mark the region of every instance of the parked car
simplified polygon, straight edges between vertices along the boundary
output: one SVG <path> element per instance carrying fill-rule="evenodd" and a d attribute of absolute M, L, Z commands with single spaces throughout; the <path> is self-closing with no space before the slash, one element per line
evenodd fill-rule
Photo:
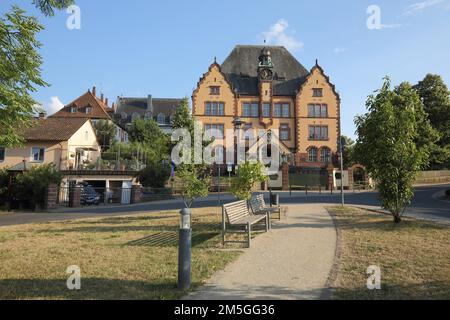
<path fill-rule="evenodd" d="M 81 191 L 81 205 L 99 205 L 100 203 L 100 195 L 95 191 L 94 187 L 88 184 L 84 183 L 81 183 L 77 185 L 82 188 Z"/>

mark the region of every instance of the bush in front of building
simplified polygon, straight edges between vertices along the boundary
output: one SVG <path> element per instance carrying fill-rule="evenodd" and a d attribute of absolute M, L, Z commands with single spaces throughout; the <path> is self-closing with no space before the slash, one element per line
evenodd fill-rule
<path fill-rule="evenodd" d="M 144 188 L 164 188 L 167 182 L 170 177 L 171 171 L 170 165 L 161 163 L 150 163 L 144 169 L 140 171 L 137 177 L 138 180 Z"/>
<path fill-rule="evenodd" d="M 6 168 L 2 169 L 0 169 L 0 206 L 4 206 L 7 200 L 8 194 L 8 188 L 9 176 L 8 172 Z"/>
<path fill-rule="evenodd" d="M 60 185 L 62 178 L 62 174 L 58 171 L 56 169 L 53 164 L 45 164 L 40 166 L 36 166 L 27 171 L 22 174 L 17 175 L 15 179 L 14 179 L 12 191 L 14 200 L 22 204 L 22 207 L 29 208 L 35 210 L 38 206 L 42 208 L 45 204 L 45 201 L 47 189 L 50 184 Z"/>

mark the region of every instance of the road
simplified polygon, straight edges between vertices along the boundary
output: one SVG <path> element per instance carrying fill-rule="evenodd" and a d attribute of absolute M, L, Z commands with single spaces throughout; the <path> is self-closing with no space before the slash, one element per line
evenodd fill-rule
<path fill-rule="evenodd" d="M 164 210 L 178 210 L 184 205 L 181 199 L 136 204 L 127 206 L 109 206 L 91 207 L 79 209 L 61 208 L 52 212 L 44 213 L 19 213 L 8 215 L 0 215 L 0 226 L 14 225 L 32 223 L 105 216 L 110 216 L 127 215 L 148 212 L 154 212 Z M 437 193 L 450 188 L 450 184 L 445 185 L 425 186 L 416 187 L 414 200 L 407 210 L 405 215 L 415 217 L 442 221 L 446 223 L 450 223 L 450 202 L 445 202 L 434 198 Z M 317 192 L 309 192 L 307 196 L 304 191 L 294 191 L 291 196 L 289 192 L 276 192 L 280 197 L 280 204 L 339 204 L 341 201 L 340 193 L 334 193 L 332 196 L 328 191 L 321 194 Z M 346 192 L 345 199 L 347 205 L 365 206 L 376 208 L 380 206 L 377 192 L 360 192 L 358 193 Z M 199 200 L 194 204 L 194 207 L 202 207 L 215 206 L 219 205 L 218 194 L 211 194 L 207 198 Z M 226 194 L 221 194 L 221 204 L 233 201 L 233 196 Z M 265 194 L 268 202 L 268 193 Z"/>

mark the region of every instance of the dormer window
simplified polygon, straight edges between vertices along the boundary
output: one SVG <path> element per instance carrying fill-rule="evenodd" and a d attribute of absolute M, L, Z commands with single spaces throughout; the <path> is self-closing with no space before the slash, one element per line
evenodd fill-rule
<path fill-rule="evenodd" d="M 77 107 L 71 107 L 70 109 L 70 113 L 72 113 L 72 114 L 77 112 Z"/>
<path fill-rule="evenodd" d="M 210 95 L 220 95 L 220 87 L 218 86 L 211 86 L 210 89 Z"/>
<path fill-rule="evenodd" d="M 164 114 L 162 113 L 160 113 L 157 117 L 157 122 L 160 124 L 165 124 L 166 120 L 166 118 Z"/>
<path fill-rule="evenodd" d="M 85 112 L 87 113 L 85 114 L 90 114 L 92 111 L 92 107 L 86 107 Z"/>
<path fill-rule="evenodd" d="M 314 88 L 313 91 L 313 97 L 323 97 L 323 89 L 319 88 Z"/>

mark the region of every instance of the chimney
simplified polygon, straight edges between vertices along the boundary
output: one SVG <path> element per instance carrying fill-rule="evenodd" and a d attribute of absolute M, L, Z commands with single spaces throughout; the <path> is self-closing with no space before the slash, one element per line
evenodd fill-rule
<path fill-rule="evenodd" d="M 108 98 L 105 98 L 105 103 L 107 107 L 108 105 Z"/>
<path fill-rule="evenodd" d="M 96 88 L 94 85 L 92 89 L 92 93 L 95 97 L 96 95 Z"/>
<path fill-rule="evenodd" d="M 152 95 L 148 95 L 147 104 L 147 111 L 151 112 L 153 114 L 154 109 L 153 108 L 153 102 Z"/>
<path fill-rule="evenodd" d="M 40 112 L 39 115 L 39 119 L 45 119 L 46 113 L 44 112 Z"/>
<path fill-rule="evenodd" d="M 101 101 L 104 102 L 104 95 L 102 92 L 101 97 Z"/>
<path fill-rule="evenodd" d="M 113 112 L 117 111 L 115 109 L 115 104 L 113 101 L 112 106 L 111 108 L 115 111 Z"/>

